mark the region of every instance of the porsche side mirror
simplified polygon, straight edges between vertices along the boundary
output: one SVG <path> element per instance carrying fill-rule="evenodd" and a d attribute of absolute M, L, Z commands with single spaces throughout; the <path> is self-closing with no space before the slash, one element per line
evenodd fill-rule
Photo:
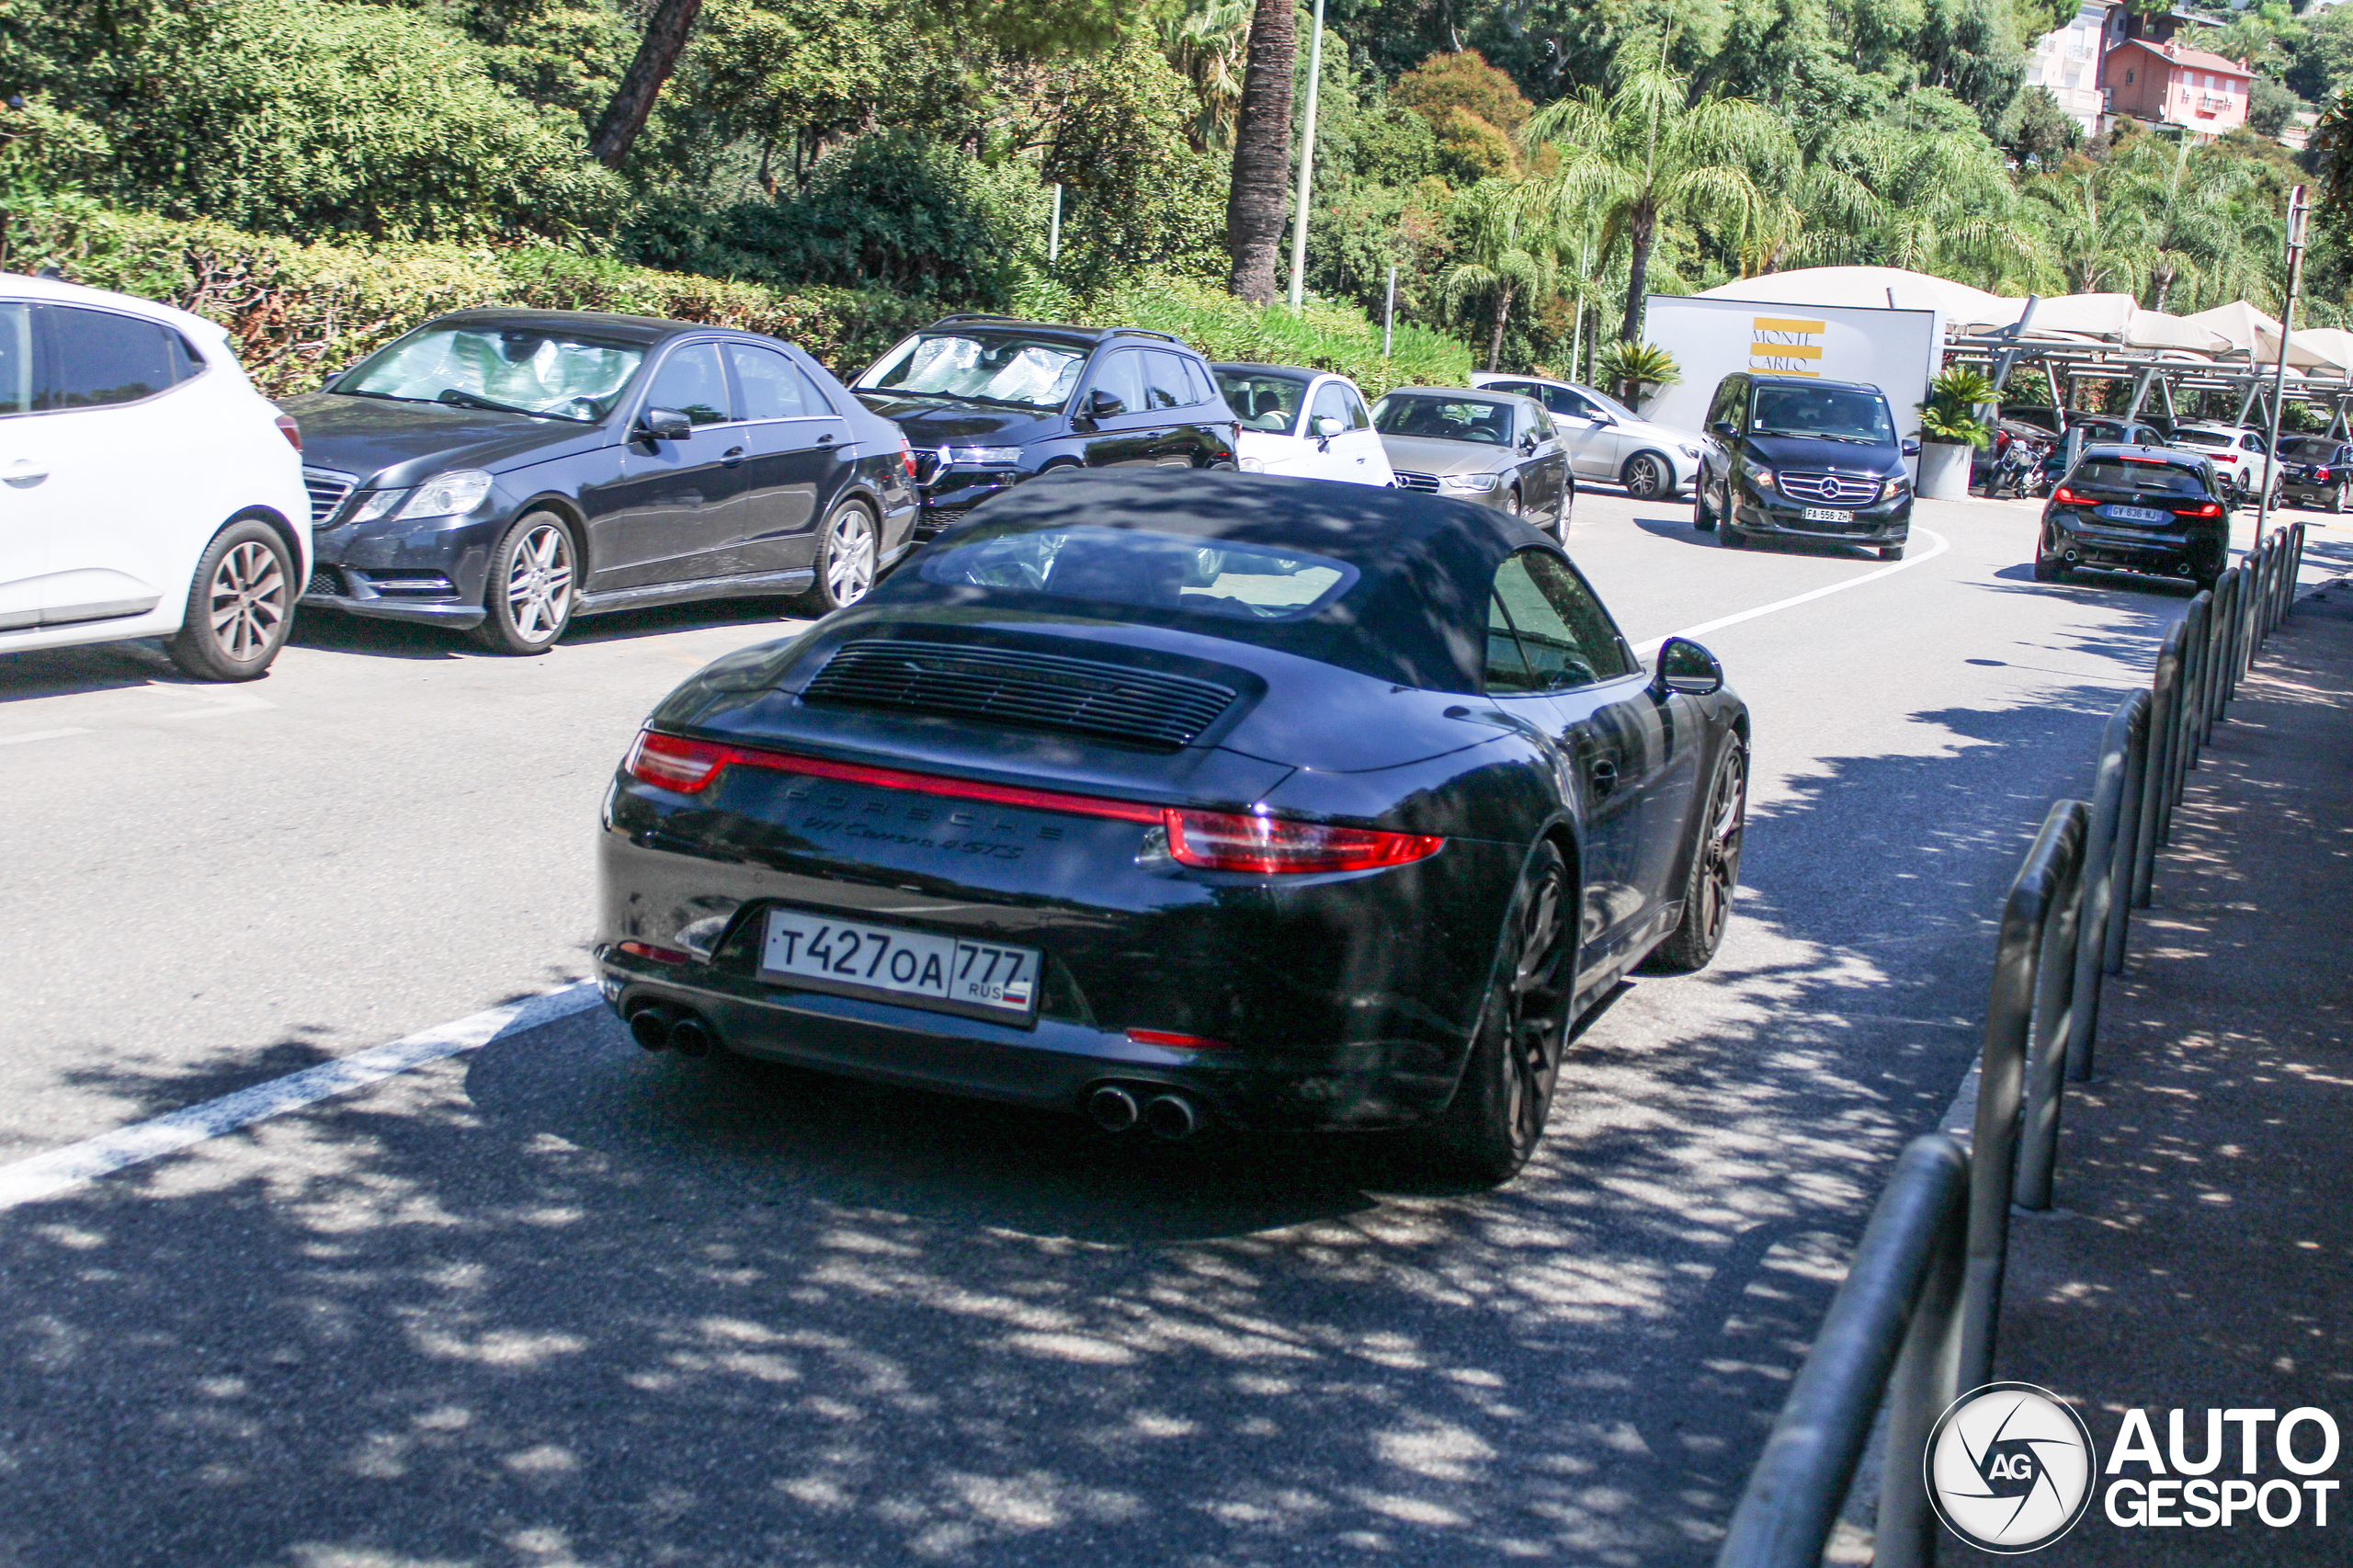
<path fill-rule="evenodd" d="M 639 420 L 639 433 L 651 441 L 681 441 L 691 437 L 693 428 L 692 422 L 687 414 L 676 410 L 654 407 L 648 407 Z"/>
<path fill-rule="evenodd" d="M 1901 449 L 1902 454 L 1906 457 L 1915 457 L 1920 454 L 1921 447 L 1920 442 L 1915 438 L 1905 438 L 1902 443 Z"/>
<path fill-rule="evenodd" d="M 1655 663 L 1652 684 L 1653 693 L 1661 698 L 1673 694 L 1705 696 L 1721 690 L 1725 682 L 1722 666 L 1715 657 L 1700 644 L 1685 638 L 1670 637 L 1662 644 Z"/>

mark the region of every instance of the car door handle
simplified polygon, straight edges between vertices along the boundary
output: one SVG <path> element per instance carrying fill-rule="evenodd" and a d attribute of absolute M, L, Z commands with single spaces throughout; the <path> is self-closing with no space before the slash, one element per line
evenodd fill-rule
<path fill-rule="evenodd" d="M 745 449 L 740 446 L 729 449 L 722 456 L 722 467 L 733 468 L 740 465 L 744 461 Z"/>
<path fill-rule="evenodd" d="M 1594 759 L 1589 767 L 1589 778 L 1596 794 L 1605 796 L 1614 790 L 1619 779 L 1619 771 L 1615 762 L 1606 757 Z"/>
<path fill-rule="evenodd" d="M 832 444 L 835 439 L 834 434 L 830 432 L 820 433 L 817 438 L 817 444 L 822 446 Z"/>
<path fill-rule="evenodd" d="M 48 469 L 36 467 L 29 460 L 18 459 L 8 465 L 4 472 L 0 472 L 0 481 L 14 488 L 29 489 L 41 483 L 49 475 Z"/>

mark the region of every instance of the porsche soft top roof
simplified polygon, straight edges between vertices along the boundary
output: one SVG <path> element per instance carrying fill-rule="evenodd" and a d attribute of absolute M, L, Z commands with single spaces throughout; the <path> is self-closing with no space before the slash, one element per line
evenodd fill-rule
<path fill-rule="evenodd" d="M 1133 530 L 1243 545 L 1292 549 L 1356 566 L 1359 580 L 1341 597 L 1305 618 L 1256 622 L 1129 604 L 1103 604 L 1101 619 L 1139 621 L 1268 647 L 1416 688 L 1474 693 L 1482 688 L 1487 603 L 1495 569 L 1514 550 L 1556 546 L 1531 528 L 1491 508 L 1405 491 L 1268 475 L 1182 470 L 1117 472 L 1062 469 L 1006 491 L 975 507 L 964 523 L 938 537 L 926 551 L 945 551 L 972 538 L 1076 527 Z M 1075 608 L 1070 599 L 1008 589 L 931 583 L 918 571 L 902 570 L 877 585 L 871 605 L 1016 608 L 1067 614 Z"/>

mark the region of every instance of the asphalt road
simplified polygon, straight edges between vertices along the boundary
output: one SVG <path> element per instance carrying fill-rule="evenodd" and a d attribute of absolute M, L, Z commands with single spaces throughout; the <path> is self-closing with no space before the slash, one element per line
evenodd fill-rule
<path fill-rule="evenodd" d="M 2025 567 L 2032 506 L 1925 505 L 1902 570 L 1847 551 L 1729 552 L 1688 528 L 1688 510 L 1593 494 L 1582 500 L 1571 548 L 1638 640 L 1765 609 L 1704 634 L 1756 710 L 1756 769 L 1739 920 L 1710 972 L 1626 985 L 1577 1037 L 1547 1145 L 1527 1176 L 1496 1194 L 1428 1189 L 1364 1141 L 1106 1142 L 1071 1121 L 746 1066 L 648 1057 L 589 1010 L 0 1216 L 0 1563 L 350 1568 L 662 1563 L 1704 1562 L 1894 1149 L 1939 1117 L 1972 1053 L 1997 897 L 2051 798 L 2084 790 L 2104 714 L 2145 672 L 2188 590 L 2121 580 L 2045 587 Z M 770 606 L 597 620 L 545 659 L 500 661 L 429 633 L 313 619 L 265 682 L 235 689 L 187 686 L 153 648 L 104 648 L 0 661 L 0 927 L 10 955 L 0 990 L 0 1162 L 20 1159 L 585 975 L 596 803 L 634 726 L 662 692 L 710 656 L 785 630 Z M 2353 534 L 2311 516 L 2310 576 L 2353 566 Z"/>

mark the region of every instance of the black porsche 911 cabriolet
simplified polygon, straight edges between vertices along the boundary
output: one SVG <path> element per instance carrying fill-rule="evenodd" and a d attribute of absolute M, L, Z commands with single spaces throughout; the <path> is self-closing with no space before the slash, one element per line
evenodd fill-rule
<path fill-rule="evenodd" d="M 1457 1175 L 1495 1182 L 1518 1171 L 1540 1136 L 1571 1023 L 1636 963 L 1695 970 L 1714 955 L 1731 909 L 1745 813 L 1748 717 L 1705 649 L 1670 638 L 1649 675 L 1558 543 L 1495 510 L 1429 496 L 1253 474 L 1053 473 L 983 503 L 868 596 L 798 638 L 731 653 L 687 682 L 657 708 L 616 777 L 604 816 L 599 962 L 604 994 L 646 1047 L 733 1051 L 908 1085 L 1086 1112 L 1106 1128 L 1410 1128 L 1425 1159 Z"/>

